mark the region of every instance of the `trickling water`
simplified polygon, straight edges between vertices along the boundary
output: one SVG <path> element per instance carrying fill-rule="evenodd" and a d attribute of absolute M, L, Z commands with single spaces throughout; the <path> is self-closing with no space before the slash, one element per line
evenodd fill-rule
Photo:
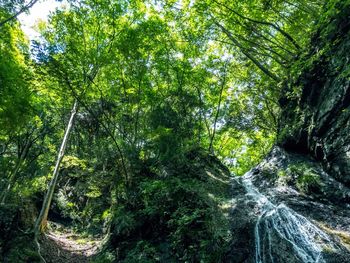
<path fill-rule="evenodd" d="M 248 195 L 256 202 L 260 215 L 255 226 L 255 251 L 256 249 L 255 260 L 256 263 L 285 262 L 278 259 L 278 253 L 291 254 L 290 262 L 317 263 L 321 263 L 325 262 L 322 256 L 322 252 L 326 245 L 329 249 L 335 249 L 328 236 L 316 226 L 308 220 L 283 204 L 277 206 L 270 202 L 267 197 L 259 192 L 254 186 L 250 178 L 253 174 L 249 173 L 243 177 L 242 183 Z M 284 251 L 274 251 L 283 247 Z"/>

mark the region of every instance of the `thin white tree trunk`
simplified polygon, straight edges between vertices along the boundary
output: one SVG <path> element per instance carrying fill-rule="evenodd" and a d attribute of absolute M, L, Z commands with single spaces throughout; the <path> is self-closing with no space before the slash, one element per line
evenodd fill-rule
<path fill-rule="evenodd" d="M 37 239 L 46 227 L 47 223 L 47 218 L 52 199 L 59 175 L 59 171 L 60 165 L 62 161 L 70 132 L 73 125 L 74 118 L 76 114 L 77 110 L 77 101 L 75 101 L 73 106 L 68 124 L 66 128 L 65 132 L 60 149 L 58 155 L 52 178 L 50 183 L 42 205 L 41 211 L 36 221 L 34 229 L 35 239 Z"/>

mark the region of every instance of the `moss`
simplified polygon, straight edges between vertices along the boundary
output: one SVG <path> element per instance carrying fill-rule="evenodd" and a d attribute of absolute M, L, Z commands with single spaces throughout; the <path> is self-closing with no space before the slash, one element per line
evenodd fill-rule
<path fill-rule="evenodd" d="M 289 174 L 292 178 L 296 180 L 295 184 L 298 189 L 299 190 L 305 193 L 314 192 L 318 192 L 321 187 L 321 180 L 320 175 L 316 172 L 315 167 L 312 166 L 312 164 L 306 163 L 299 163 L 295 164 L 289 165 L 286 171 L 286 174 Z"/>
<path fill-rule="evenodd" d="M 333 248 L 330 246 L 326 244 L 325 243 L 322 247 L 322 253 L 327 254 L 331 254 L 335 252 L 334 248 Z"/>
<path fill-rule="evenodd" d="M 285 123 L 285 124 L 280 130 L 277 136 L 276 142 L 280 145 L 284 145 L 287 143 L 291 143 L 288 141 L 293 141 L 293 143 L 297 143 L 299 139 L 298 137 L 300 137 L 298 135 L 303 127 L 304 119 L 305 119 L 305 115 L 300 113 L 298 107 L 296 107 L 295 114 L 295 115 L 292 119 L 290 118 L 288 119 L 288 123 Z"/>
<path fill-rule="evenodd" d="M 263 177 L 270 179 L 274 179 L 276 173 L 271 171 L 272 170 L 265 169 L 267 170 L 263 169 L 260 171 L 260 175 L 261 173 Z"/>
<path fill-rule="evenodd" d="M 297 185 L 298 189 L 305 192 L 309 192 L 313 189 L 318 189 L 320 185 L 320 179 L 318 175 L 312 174 L 305 174 L 301 176 L 300 176 L 297 181 Z"/>
<path fill-rule="evenodd" d="M 304 174 L 297 179 L 297 187 L 301 190 L 306 192 L 310 192 L 313 189 L 318 189 L 320 185 L 320 178 L 318 175 L 308 171 L 307 170 Z"/>
<path fill-rule="evenodd" d="M 350 234 L 344 231 L 340 231 L 335 229 L 333 229 L 329 227 L 324 224 L 322 224 L 321 223 L 320 228 L 329 234 L 333 236 L 336 236 L 341 241 L 342 245 L 346 247 L 348 249 L 350 249 Z"/>
<path fill-rule="evenodd" d="M 277 173 L 278 177 L 286 177 L 287 176 L 287 172 L 283 169 L 280 169 L 280 171 L 279 169 Z"/>
<path fill-rule="evenodd" d="M 347 232 L 342 232 L 338 231 L 336 234 L 341 240 L 343 244 L 349 248 L 350 248 L 350 234 L 346 233 Z"/>

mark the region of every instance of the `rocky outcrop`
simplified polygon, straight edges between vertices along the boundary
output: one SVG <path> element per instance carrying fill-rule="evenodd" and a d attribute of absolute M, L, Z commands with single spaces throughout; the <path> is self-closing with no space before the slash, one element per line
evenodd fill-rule
<path fill-rule="evenodd" d="M 257 263 L 278 262 L 284 263 L 305 262 L 322 262 L 347 263 L 350 258 L 350 103 L 350 13 L 350 3 L 346 1 L 333 2 L 334 6 L 326 14 L 312 42 L 313 47 L 309 53 L 296 62 L 293 68 L 294 80 L 287 85 L 280 100 L 282 111 L 280 118 L 277 144 L 263 162 L 244 176 L 233 180 L 232 218 L 232 249 L 228 257 L 228 262 L 253 262 Z"/>
<path fill-rule="evenodd" d="M 286 263 L 293 262 L 347 262 L 350 257 L 350 204 L 349 200 L 350 189 L 338 182 L 326 173 L 318 162 L 305 156 L 304 154 L 290 153 L 279 147 L 275 147 L 263 162 L 250 172 L 238 179 L 234 179 L 232 183 L 236 194 L 232 200 L 232 216 L 235 220 L 232 229 L 234 239 L 229 262 L 282 262 Z"/>
<path fill-rule="evenodd" d="M 350 127 L 350 52 L 350 6 L 349 1 L 339 1 L 332 9 L 337 13 L 330 19 L 326 19 L 330 22 L 322 25 L 312 41 L 313 48 L 305 57 L 295 64 L 295 68 L 300 67 L 302 72 L 290 86 L 283 92 L 284 96 L 280 100 L 282 111 L 279 130 L 279 144 L 287 150 L 305 153 L 322 162 L 327 171 L 338 180 L 350 186 L 350 135 L 349 131 Z M 294 90 L 300 89 L 299 93 Z"/>

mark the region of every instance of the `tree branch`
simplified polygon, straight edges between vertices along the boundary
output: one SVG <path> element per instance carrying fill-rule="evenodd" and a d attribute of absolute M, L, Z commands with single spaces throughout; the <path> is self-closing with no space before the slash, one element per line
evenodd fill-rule
<path fill-rule="evenodd" d="M 16 18 L 22 13 L 26 11 L 34 5 L 38 0 L 33 0 L 28 3 L 28 4 L 21 8 L 18 12 L 6 19 L 0 22 L 0 27 L 4 26 L 6 23 Z"/>
<path fill-rule="evenodd" d="M 298 44 L 293 38 L 293 37 L 281 28 L 275 24 L 270 22 L 258 20 L 247 17 L 243 15 L 231 8 L 226 5 L 215 0 L 213 0 L 216 4 L 224 6 L 227 9 L 233 13 L 241 18 L 249 21 L 255 23 L 270 26 L 279 32 L 287 39 L 299 50 L 300 50 L 300 46 Z"/>
<path fill-rule="evenodd" d="M 215 20 L 214 21 L 215 25 L 217 25 L 227 36 L 241 51 L 245 56 L 249 59 L 262 71 L 268 76 L 277 82 L 281 81 L 280 80 L 275 74 L 270 71 L 263 65 L 253 56 L 248 52 L 246 50 L 238 41 L 232 34 L 232 33 L 219 23 Z"/>

